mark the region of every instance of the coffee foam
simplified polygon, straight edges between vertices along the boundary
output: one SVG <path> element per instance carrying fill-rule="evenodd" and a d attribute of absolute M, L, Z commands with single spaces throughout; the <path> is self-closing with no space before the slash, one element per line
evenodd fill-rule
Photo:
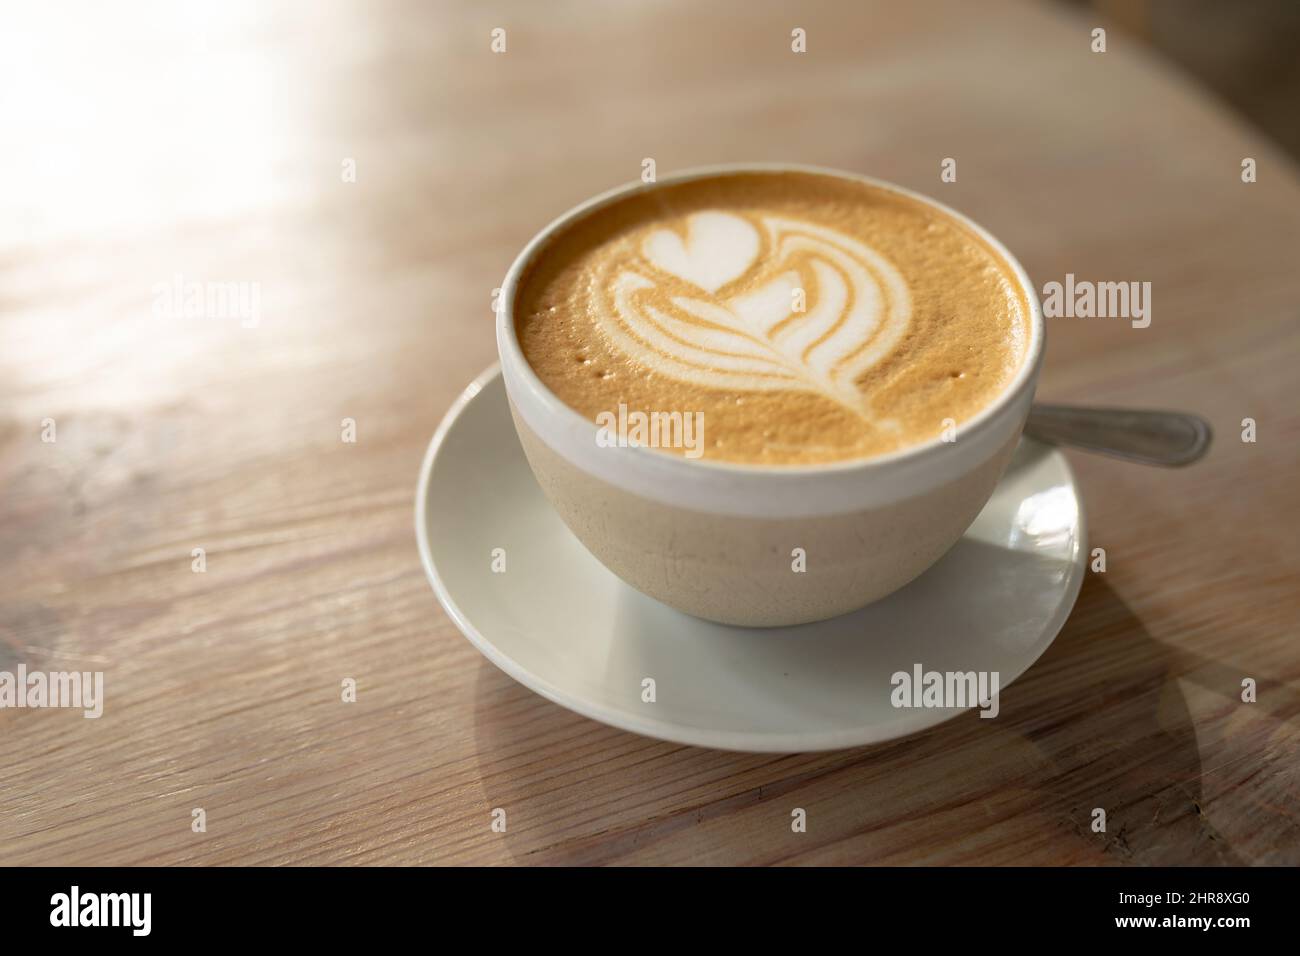
<path fill-rule="evenodd" d="M 966 226 L 926 204 L 875 186 L 811 173 L 732 173 L 632 193 L 566 227 L 548 243 L 522 278 L 516 298 L 516 327 L 525 357 L 546 386 L 589 419 L 619 408 L 656 412 L 704 413 L 706 459 L 769 464 L 818 463 L 885 453 L 939 436 L 947 418 L 959 424 L 985 407 L 1006 387 L 1025 357 L 1030 310 L 1010 265 Z"/>

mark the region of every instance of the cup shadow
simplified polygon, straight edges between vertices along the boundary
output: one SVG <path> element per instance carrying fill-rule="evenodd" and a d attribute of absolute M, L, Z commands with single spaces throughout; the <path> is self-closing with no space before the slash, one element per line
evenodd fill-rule
<path fill-rule="evenodd" d="M 651 740 L 593 722 L 538 697 L 483 660 L 477 673 L 474 728 L 481 789 L 489 806 L 508 808 L 510 827 L 501 837 L 513 860 L 538 864 L 699 863 L 1058 864 L 1227 865 L 1248 863 L 1202 813 L 1202 769 L 1192 719 L 1173 672 L 1177 652 L 1152 638 L 1140 620 L 1099 575 L 1088 575 L 1073 613 L 1055 642 L 1029 671 L 1002 693 L 1000 716 L 989 721 L 969 712 L 930 730 L 888 743 L 832 753 L 777 755 L 714 751 Z M 810 821 L 806 833 L 791 832 L 791 811 L 804 807 Z M 1106 832 L 1092 832 L 1094 807 L 1106 811 Z"/>

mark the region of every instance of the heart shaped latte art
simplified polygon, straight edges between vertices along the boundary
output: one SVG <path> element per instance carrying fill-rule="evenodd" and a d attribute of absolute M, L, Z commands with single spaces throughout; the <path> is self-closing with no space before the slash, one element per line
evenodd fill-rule
<path fill-rule="evenodd" d="M 681 230 L 660 229 L 643 238 L 630 266 L 626 257 L 608 259 L 608 271 L 594 287 L 608 299 L 598 311 L 601 329 L 619 349 L 648 368 L 673 378 L 720 390 L 788 390 L 817 392 L 872 421 L 856 381 L 892 350 L 905 333 L 912 313 L 907 284 L 893 264 L 867 245 L 826 227 L 781 217 L 706 211 L 687 216 Z M 716 294 L 739 278 L 749 277 L 741 289 L 724 298 Z"/>
<path fill-rule="evenodd" d="M 693 284 L 711 294 L 743 274 L 756 262 L 760 248 L 759 232 L 743 218 L 720 212 L 703 212 L 690 217 L 686 242 L 676 233 L 665 228 L 652 233 L 644 242 L 642 251 L 646 259 L 659 269 Z"/>

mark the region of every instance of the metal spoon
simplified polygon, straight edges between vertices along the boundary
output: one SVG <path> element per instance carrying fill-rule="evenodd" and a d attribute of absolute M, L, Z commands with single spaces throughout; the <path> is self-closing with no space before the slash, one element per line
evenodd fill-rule
<path fill-rule="evenodd" d="M 1212 437 L 1210 425 L 1200 416 L 1178 412 L 1096 408 L 1035 404 L 1031 408 L 1024 432 L 1034 438 L 1052 443 L 1072 446 L 1140 463 L 1167 466 L 1184 466 L 1199 460 L 1208 450 Z"/>

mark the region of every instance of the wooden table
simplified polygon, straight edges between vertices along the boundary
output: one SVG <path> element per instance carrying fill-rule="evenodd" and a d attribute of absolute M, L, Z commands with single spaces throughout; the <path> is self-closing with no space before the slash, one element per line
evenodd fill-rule
<path fill-rule="evenodd" d="M 0 670 L 100 670 L 106 675 L 103 717 L 65 710 L 0 710 L 0 864 L 659 863 L 1101 864 L 1300 863 L 1297 437 L 1300 192 L 1295 165 L 1193 84 L 1112 28 L 1104 55 L 1090 52 L 1092 20 L 1055 5 L 694 3 L 448 5 L 356 3 L 214 5 L 204 19 L 178 4 L 146 16 L 95 3 L 62 18 L 38 3 L 10 11 L 0 49 L 0 483 Z M 495 358 L 490 298 L 515 252 L 547 220 L 592 193 L 638 176 L 647 156 L 660 171 L 725 160 L 792 160 L 865 171 L 932 194 L 979 219 L 1016 251 L 1034 278 L 1151 281 L 1154 322 L 1053 319 L 1040 397 L 1054 401 L 1185 408 L 1205 414 L 1218 432 L 1209 460 L 1186 471 L 1156 471 L 1072 453 L 1107 572 L 1089 575 L 1073 617 L 1046 656 L 1004 694 L 998 721 L 967 715 L 913 738 L 848 752 L 773 757 L 712 752 L 643 739 L 577 717 L 522 688 L 481 658 L 440 610 L 419 566 L 411 527 L 415 472 L 432 431 L 463 384 Z M 186 312 L 187 283 L 257 295 L 257 310 L 204 301 Z M 939 182 L 943 158 L 958 159 L 957 183 Z M 790 832 L 794 806 L 808 810 L 807 833 Z M 1242 158 L 1257 160 L 1258 183 L 1241 182 Z M 790 52 L 793 28 L 807 30 L 807 54 Z M 506 53 L 490 52 L 492 28 L 506 28 Z M 1107 832 L 1091 832 L 1092 808 L 1107 809 Z M 494 807 L 508 809 L 508 832 L 492 832 Z M 1258 682 L 1258 702 L 1240 701 L 1245 677 Z M 1257 421 L 1258 441 L 1239 441 L 1245 417 Z M 341 701 L 343 679 L 356 679 L 357 702 Z"/>

